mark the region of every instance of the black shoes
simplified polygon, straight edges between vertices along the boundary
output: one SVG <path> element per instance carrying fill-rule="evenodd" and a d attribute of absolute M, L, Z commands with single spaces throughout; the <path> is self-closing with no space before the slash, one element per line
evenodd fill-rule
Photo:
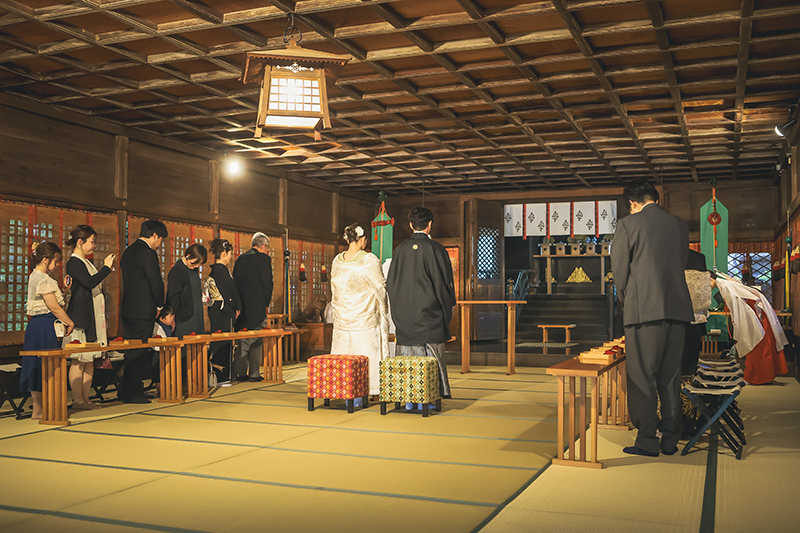
<path fill-rule="evenodd" d="M 251 379 L 247 376 L 239 375 L 241 376 L 236 376 L 235 381 L 240 382 L 245 382 L 250 380 Z"/>
<path fill-rule="evenodd" d="M 678 452 L 678 447 L 677 445 L 673 447 L 675 448 L 670 449 L 666 449 L 662 446 L 661 451 L 664 455 L 671 456 Z"/>
<path fill-rule="evenodd" d="M 649 457 L 658 457 L 660 452 L 649 452 L 638 447 L 639 446 L 632 446 L 623 448 L 623 452 L 627 454 L 634 455 L 644 456 Z"/>
<path fill-rule="evenodd" d="M 152 401 L 143 394 L 127 399 L 123 399 L 123 403 L 136 404 L 148 404 Z"/>
<path fill-rule="evenodd" d="M 249 377 L 249 382 L 262 382 L 263 380 L 264 379 L 260 376 L 256 376 L 258 377 Z"/>

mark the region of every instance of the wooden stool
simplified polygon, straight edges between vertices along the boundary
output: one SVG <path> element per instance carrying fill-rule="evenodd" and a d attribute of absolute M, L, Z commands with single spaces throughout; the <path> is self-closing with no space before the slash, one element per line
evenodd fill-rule
<path fill-rule="evenodd" d="M 571 331 L 569 331 L 577 325 L 574 324 L 568 324 L 564 325 L 539 325 L 538 327 L 543 330 L 543 343 L 549 342 L 549 328 L 563 328 L 565 331 L 565 342 L 568 343 L 571 341 Z"/>

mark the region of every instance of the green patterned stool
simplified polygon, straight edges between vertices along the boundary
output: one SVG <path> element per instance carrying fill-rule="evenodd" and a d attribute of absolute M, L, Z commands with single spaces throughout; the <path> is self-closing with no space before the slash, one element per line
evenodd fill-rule
<path fill-rule="evenodd" d="M 385 359 L 380 362 L 380 400 L 381 416 L 387 413 L 386 402 L 395 402 L 395 409 L 399 410 L 401 403 L 422 403 L 422 417 L 428 417 L 428 404 L 435 402 L 437 411 L 441 411 L 441 397 L 439 391 L 439 373 L 437 361 L 432 357 L 403 357 Z"/>

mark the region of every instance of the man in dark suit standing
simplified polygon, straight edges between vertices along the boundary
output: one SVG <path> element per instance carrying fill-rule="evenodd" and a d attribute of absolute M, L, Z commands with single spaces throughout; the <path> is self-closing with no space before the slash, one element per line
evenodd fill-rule
<path fill-rule="evenodd" d="M 123 291 L 120 315 L 125 339 L 146 340 L 152 336 L 158 312 L 163 307 L 165 298 L 164 285 L 159 265 L 159 259 L 156 250 L 168 235 L 167 229 L 163 222 L 156 220 L 148 220 L 142 223 L 139 239 L 133 243 L 123 252 L 120 262 Z M 126 403 L 150 403 L 143 390 L 142 381 L 150 364 L 150 348 L 124 351 L 125 365 L 119 398 Z"/>
<path fill-rule="evenodd" d="M 264 329 L 267 324 L 267 309 L 270 304 L 273 290 L 273 279 L 271 261 L 268 251 L 269 239 L 264 233 L 258 232 L 253 235 L 251 242 L 252 248 L 237 259 L 233 271 L 233 276 L 242 304 L 242 310 L 236 322 L 236 331 Z M 264 339 L 242 339 L 237 346 L 234 363 L 237 380 L 257 382 L 262 380 L 259 367 L 262 358 L 261 347 Z"/>
<path fill-rule="evenodd" d="M 417 206 L 409 213 L 408 218 L 414 234 L 395 249 L 388 274 L 386 287 L 389 298 L 392 318 L 395 325 L 397 342 L 396 356 L 427 356 L 436 358 L 440 371 L 440 393 L 443 398 L 450 398 L 451 394 L 444 356 L 444 345 L 450 338 L 449 325 L 456 302 L 451 262 L 445 247 L 430 238 L 433 216 L 429 209 Z"/>
<path fill-rule="evenodd" d="M 624 453 L 656 457 L 660 451 L 668 455 L 675 454 L 681 434 L 680 397 L 680 374 L 686 327 L 695 317 L 684 273 L 687 263 L 689 246 L 687 223 L 658 206 L 659 193 L 651 183 L 638 179 L 626 187 L 623 196 L 630 208 L 631 215 L 619 220 L 612 245 L 612 269 L 618 294 L 622 300 L 627 359 L 627 382 L 628 406 L 632 421 L 638 432 L 635 445 L 623 449 Z M 658 415 L 659 398 L 661 402 L 661 419 Z M 657 431 L 661 433 L 660 444 Z"/>

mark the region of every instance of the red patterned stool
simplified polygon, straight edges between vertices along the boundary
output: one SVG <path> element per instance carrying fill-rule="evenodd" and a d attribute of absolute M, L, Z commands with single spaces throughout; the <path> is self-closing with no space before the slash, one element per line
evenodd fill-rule
<path fill-rule="evenodd" d="M 345 399 L 349 414 L 354 412 L 354 398 L 363 398 L 363 406 L 368 408 L 369 382 L 369 374 L 368 370 L 369 360 L 367 356 L 347 355 L 329 355 L 312 356 L 308 361 L 308 411 L 314 411 L 314 398 L 323 398 L 325 407 L 330 405 L 330 399 Z"/>

